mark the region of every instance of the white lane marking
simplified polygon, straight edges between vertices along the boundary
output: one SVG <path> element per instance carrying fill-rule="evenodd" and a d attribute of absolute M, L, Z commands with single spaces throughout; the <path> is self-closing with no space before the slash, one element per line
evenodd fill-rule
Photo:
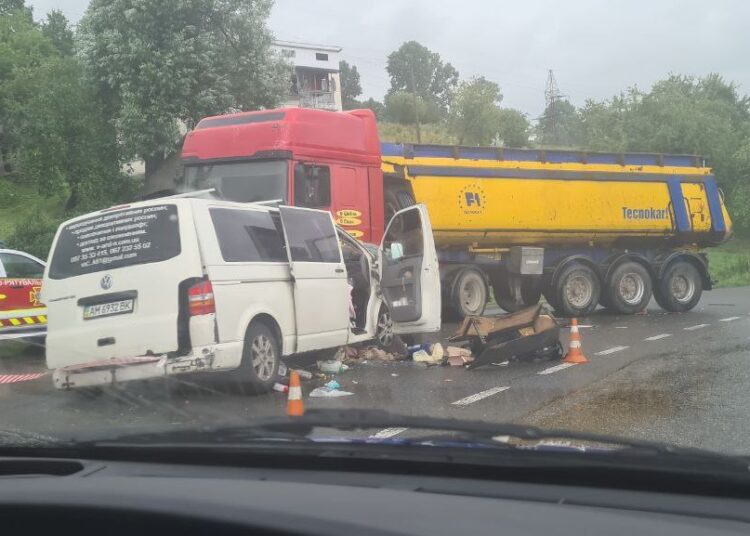
<path fill-rule="evenodd" d="M 370 439 L 384 439 L 388 438 L 393 437 L 406 431 L 409 428 L 392 427 L 394 428 L 386 428 L 381 430 L 374 434 L 369 436 Z"/>
<path fill-rule="evenodd" d="M 510 386 L 502 386 L 500 387 L 495 387 L 469 396 L 456 401 L 452 403 L 452 405 L 461 406 L 465 406 L 473 403 L 488 397 L 504 391 L 510 388 Z"/>
<path fill-rule="evenodd" d="M 691 331 L 703 328 L 708 326 L 711 324 L 697 324 L 699 325 L 695 325 L 683 328 L 683 329 L 687 331 Z"/>
<path fill-rule="evenodd" d="M 595 353 L 594 355 L 600 356 L 609 355 L 626 349 L 630 347 L 628 346 L 614 346 L 616 347 L 609 348 L 605 350 Z"/>
<path fill-rule="evenodd" d="M 645 338 L 644 341 L 654 341 L 666 338 L 671 336 L 672 335 L 667 333 L 663 333 L 661 334 L 660 334 Z"/>
<path fill-rule="evenodd" d="M 579 324 L 576 326 L 579 328 L 592 328 L 595 326 L 591 325 L 587 325 Z M 569 328 L 572 326 L 567 326 L 569 330 Z"/>
<path fill-rule="evenodd" d="M 539 375 L 544 375 L 551 374 L 558 371 L 563 370 L 570 367 L 576 365 L 573 363 L 563 363 L 558 365 L 550 367 L 537 373 Z"/>
<path fill-rule="evenodd" d="M 733 316 L 731 317 L 723 318 L 718 321 L 725 322 L 730 322 L 742 318 L 739 316 Z"/>

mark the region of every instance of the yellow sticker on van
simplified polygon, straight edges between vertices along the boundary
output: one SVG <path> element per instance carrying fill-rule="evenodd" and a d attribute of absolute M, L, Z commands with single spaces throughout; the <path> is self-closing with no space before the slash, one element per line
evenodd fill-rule
<path fill-rule="evenodd" d="M 355 238 L 359 239 L 360 238 L 364 235 L 364 232 L 359 230 L 354 230 L 356 229 L 352 230 L 347 230 L 347 233 L 354 237 Z"/>

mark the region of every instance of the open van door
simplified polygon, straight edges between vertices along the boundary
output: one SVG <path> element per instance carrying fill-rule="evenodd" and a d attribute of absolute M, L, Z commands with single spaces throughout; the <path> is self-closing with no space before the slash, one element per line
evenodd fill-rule
<path fill-rule="evenodd" d="M 439 331 L 441 321 L 441 292 L 438 262 L 430 221 L 425 205 L 419 204 L 404 209 L 396 213 L 388 224 L 380 249 L 381 289 L 392 319 L 395 333 L 419 333 Z"/>

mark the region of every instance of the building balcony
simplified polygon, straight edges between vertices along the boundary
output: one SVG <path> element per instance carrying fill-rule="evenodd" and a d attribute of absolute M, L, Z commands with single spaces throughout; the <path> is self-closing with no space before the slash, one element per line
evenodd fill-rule
<path fill-rule="evenodd" d="M 299 106 L 305 108 L 322 109 L 336 111 L 337 107 L 335 96 L 335 92 L 331 91 L 320 91 L 315 90 L 311 91 L 299 91 Z"/>

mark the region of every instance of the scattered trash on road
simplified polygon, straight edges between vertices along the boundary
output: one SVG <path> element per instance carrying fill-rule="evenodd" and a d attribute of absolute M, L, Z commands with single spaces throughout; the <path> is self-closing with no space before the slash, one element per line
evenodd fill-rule
<path fill-rule="evenodd" d="M 340 389 L 341 386 L 339 382 L 335 380 L 330 380 L 332 381 L 327 382 L 324 387 L 330 390 L 335 390 Z"/>
<path fill-rule="evenodd" d="M 273 386 L 273 390 L 279 392 L 283 393 L 287 393 L 289 390 L 289 386 L 276 382 Z"/>
<path fill-rule="evenodd" d="M 338 374 L 348 369 L 348 367 L 340 360 L 328 360 L 324 361 L 318 361 L 317 364 L 318 368 L 322 373 L 329 374 Z"/>
<path fill-rule="evenodd" d="M 299 375 L 300 379 L 305 380 L 310 380 L 313 378 L 313 374 L 310 372 L 306 370 L 300 369 L 292 369 Z"/>
<path fill-rule="evenodd" d="M 561 357 L 562 347 L 559 338 L 560 327 L 555 318 L 547 314 L 541 314 L 541 304 L 522 309 L 514 313 L 488 317 L 466 317 L 450 341 L 469 344 L 476 357 L 467 367 L 472 368 L 513 359 L 551 357 Z M 454 358 L 453 363 L 459 363 Z"/>
<path fill-rule="evenodd" d="M 346 391 L 338 390 L 331 390 L 325 387 L 319 387 L 311 391 L 309 395 L 312 398 L 330 398 L 350 396 L 354 394 Z"/>

